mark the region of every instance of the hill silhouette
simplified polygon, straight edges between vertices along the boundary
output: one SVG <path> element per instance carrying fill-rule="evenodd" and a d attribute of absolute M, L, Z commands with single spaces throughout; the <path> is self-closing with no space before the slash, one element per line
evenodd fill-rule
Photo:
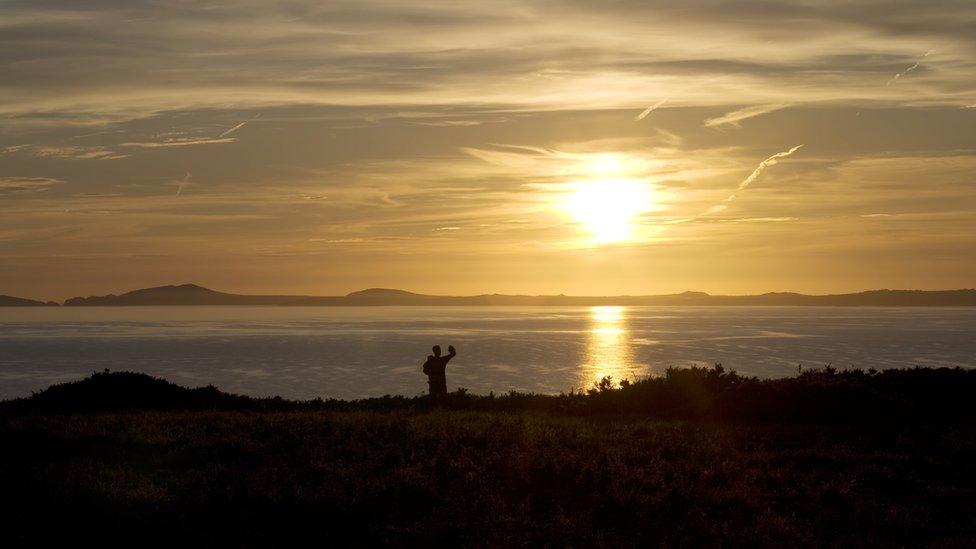
<path fill-rule="evenodd" d="M 55 306 L 59 306 L 59 304 L 55 302 L 45 302 L 6 295 L 0 295 L 0 307 L 32 307 Z"/>
<path fill-rule="evenodd" d="M 241 410 L 259 408 L 259 399 L 224 393 L 212 386 L 197 388 L 187 388 L 141 373 L 111 371 L 96 372 L 82 380 L 53 385 L 25 399 L 18 399 L 0 403 L 0 409 L 11 411 L 21 410 L 95 412 L 134 410 L 161 410 L 234 409 Z"/>
<path fill-rule="evenodd" d="M 217 291 L 194 284 L 181 284 L 136 290 L 119 295 L 76 297 L 67 300 L 64 306 L 198 305 L 272 305 L 305 306 L 507 306 L 530 305 L 534 306 L 665 305 L 706 306 L 726 305 L 733 306 L 976 306 L 976 289 L 932 291 L 912 290 L 876 290 L 845 294 L 811 295 L 788 292 L 776 292 L 754 295 L 712 295 L 702 292 L 686 292 L 675 294 L 628 296 L 509 295 L 503 294 L 487 294 L 468 296 L 447 296 L 422 294 L 396 289 L 374 288 L 353 292 L 343 296 L 252 295 L 233 294 Z"/>
<path fill-rule="evenodd" d="M 880 423 L 926 420 L 951 421 L 976 419 L 976 408 L 970 403 L 976 391 L 976 369 L 920 368 L 878 371 L 838 370 L 830 368 L 806 370 L 796 377 L 780 379 L 744 377 L 717 364 L 711 368 L 670 368 L 663 376 L 616 383 L 607 377 L 586 391 L 552 395 L 512 392 L 501 395 L 472 395 L 463 390 L 450 395 L 445 402 L 432 403 L 425 397 L 390 396 L 347 401 L 335 400 L 292 401 L 280 398 L 255 398 L 224 393 L 212 386 L 190 389 L 141 373 L 100 371 L 83 380 L 54 385 L 32 396 L 0 403 L 0 411 L 51 411 L 96 412 L 134 410 L 285 410 L 388 411 L 444 407 L 457 410 L 496 412 L 532 411 L 575 416 L 639 416 L 673 420 Z"/>
<path fill-rule="evenodd" d="M 194 284 L 184 284 L 180 285 L 169 285 L 136 290 L 119 295 L 110 294 L 105 296 L 77 297 L 66 300 L 65 306 L 121 306 L 196 305 L 276 305 L 299 299 L 301 296 L 257 295 L 243 295 L 220 292 Z"/>

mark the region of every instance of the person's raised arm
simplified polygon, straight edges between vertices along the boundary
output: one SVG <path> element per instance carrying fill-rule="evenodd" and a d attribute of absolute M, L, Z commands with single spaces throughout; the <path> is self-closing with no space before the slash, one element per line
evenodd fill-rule
<path fill-rule="evenodd" d="M 455 349 L 452 345 L 448 345 L 448 354 L 446 357 L 447 361 L 450 361 L 457 354 Z"/>

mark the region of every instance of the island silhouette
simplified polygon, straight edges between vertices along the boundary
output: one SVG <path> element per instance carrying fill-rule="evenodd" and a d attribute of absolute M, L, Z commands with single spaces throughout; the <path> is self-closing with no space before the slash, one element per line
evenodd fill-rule
<path fill-rule="evenodd" d="M 183 306 L 228 305 L 325 306 L 628 306 L 655 305 L 708 306 L 976 306 L 976 289 L 936 290 L 873 290 L 853 293 L 812 295 L 790 292 L 773 292 L 751 295 L 713 295 L 702 292 L 688 291 L 676 294 L 590 296 L 489 294 L 462 296 L 430 295 L 396 289 L 372 288 L 339 296 L 276 295 L 255 295 L 227 293 L 188 283 L 140 289 L 120 294 L 69 298 L 63 306 Z M 44 302 L 3 295 L 0 299 L 0 306 L 42 306 L 59 305 L 54 302 Z"/>
<path fill-rule="evenodd" d="M 33 307 L 58 306 L 61 304 L 51 301 L 47 302 L 5 295 L 0 295 L 0 307 Z"/>

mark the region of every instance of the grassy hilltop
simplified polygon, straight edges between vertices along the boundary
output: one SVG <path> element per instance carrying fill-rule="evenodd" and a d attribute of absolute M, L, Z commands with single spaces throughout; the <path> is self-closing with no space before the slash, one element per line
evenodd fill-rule
<path fill-rule="evenodd" d="M 976 380 L 972 371 L 918 369 L 879 373 L 817 371 L 789 380 L 755 380 L 717 369 L 675 370 L 665 377 L 614 388 L 608 383 L 582 394 L 477 396 L 457 394 L 438 406 L 419 398 L 297 402 L 226 395 L 213 388 L 185 389 L 144 375 L 104 373 L 0 406 L 0 519 L 6 538 L 23 547 L 93 538 L 107 544 L 262 547 L 314 544 L 611 545 L 920 545 L 971 546 L 976 540 L 976 428 L 971 397 Z"/>

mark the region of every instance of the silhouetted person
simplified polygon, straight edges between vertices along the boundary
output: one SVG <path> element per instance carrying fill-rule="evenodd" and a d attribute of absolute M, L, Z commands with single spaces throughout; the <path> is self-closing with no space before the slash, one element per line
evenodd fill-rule
<path fill-rule="evenodd" d="M 436 345 L 432 347 L 433 355 L 429 355 L 423 366 L 423 371 L 428 377 L 429 389 L 429 393 L 432 398 L 438 398 L 446 396 L 447 392 L 446 379 L 446 368 L 447 364 L 456 354 L 455 348 L 451 346 L 448 347 L 449 354 L 445 356 L 441 356 L 441 350 L 440 346 Z"/>

